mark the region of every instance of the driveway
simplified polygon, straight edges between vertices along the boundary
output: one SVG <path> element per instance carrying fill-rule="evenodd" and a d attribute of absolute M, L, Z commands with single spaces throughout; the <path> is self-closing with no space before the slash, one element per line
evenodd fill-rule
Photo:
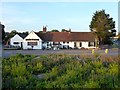
<path fill-rule="evenodd" d="M 59 53 L 68 54 L 74 54 L 78 55 L 83 54 L 88 55 L 92 55 L 92 50 L 3 50 L 2 54 L 3 52 L 3 57 L 8 57 L 12 55 L 16 55 L 17 53 L 22 54 L 32 54 L 36 55 L 49 54 L 55 54 Z M 108 54 L 105 53 L 105 50 L 95 50 L 95 53 L 98 53 L 102 55 L 118 55 L 118 49 L 109 49 L 108 52 Z"/>

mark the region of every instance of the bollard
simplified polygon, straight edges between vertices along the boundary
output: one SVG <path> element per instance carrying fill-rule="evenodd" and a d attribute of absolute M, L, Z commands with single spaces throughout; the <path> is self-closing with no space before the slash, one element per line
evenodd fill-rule
<path fill-rule="evenodd" d="M 94 54 L 94 49 L 92 49 L 92 54 Z"/>
<path fill-rule="evenodd" d="M 108 49 L 107 50 L 106 48 L 105 53 L 108 54 Z"/>

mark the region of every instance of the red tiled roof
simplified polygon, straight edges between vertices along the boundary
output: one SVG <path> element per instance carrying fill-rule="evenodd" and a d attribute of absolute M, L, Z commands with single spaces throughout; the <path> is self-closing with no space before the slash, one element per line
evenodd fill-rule
<path fill-rule="evenodd" d="M 95 41 L 95 36 L 90 32 L 48 32 L 44 33 L 42 32 L 38 32 L 40 33 L 35 33 L 44 41 L 48 41 L 61 42 L 75 41 Z"/>
<path fill-rule="evenodd" d="M 72 41 L 95 41 L 95 35 L 93 33 L 89 32 L 71 32 L 71 38 L 70 36 L 71 40 Z"/>

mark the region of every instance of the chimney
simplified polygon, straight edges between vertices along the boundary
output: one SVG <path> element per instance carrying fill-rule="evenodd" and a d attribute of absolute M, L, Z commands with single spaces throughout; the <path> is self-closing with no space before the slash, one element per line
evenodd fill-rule
<path fill-rule="evenodd" d="M 44 27 L 43 25 L 43 32 L 46 32 L 47 30 L 46 26 Z"/>
<path fill-rule="evenodd" d="M 69 33 L 71 33 L 71 29 L 69 29 Z"/>

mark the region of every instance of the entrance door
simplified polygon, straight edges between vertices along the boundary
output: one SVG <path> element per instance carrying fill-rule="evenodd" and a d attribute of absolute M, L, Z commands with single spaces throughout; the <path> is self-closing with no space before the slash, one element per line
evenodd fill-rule
<path fill-rule="evenodd" d="M 23 49 L 23 42 L 21 42 L 21 49 Z"/>

